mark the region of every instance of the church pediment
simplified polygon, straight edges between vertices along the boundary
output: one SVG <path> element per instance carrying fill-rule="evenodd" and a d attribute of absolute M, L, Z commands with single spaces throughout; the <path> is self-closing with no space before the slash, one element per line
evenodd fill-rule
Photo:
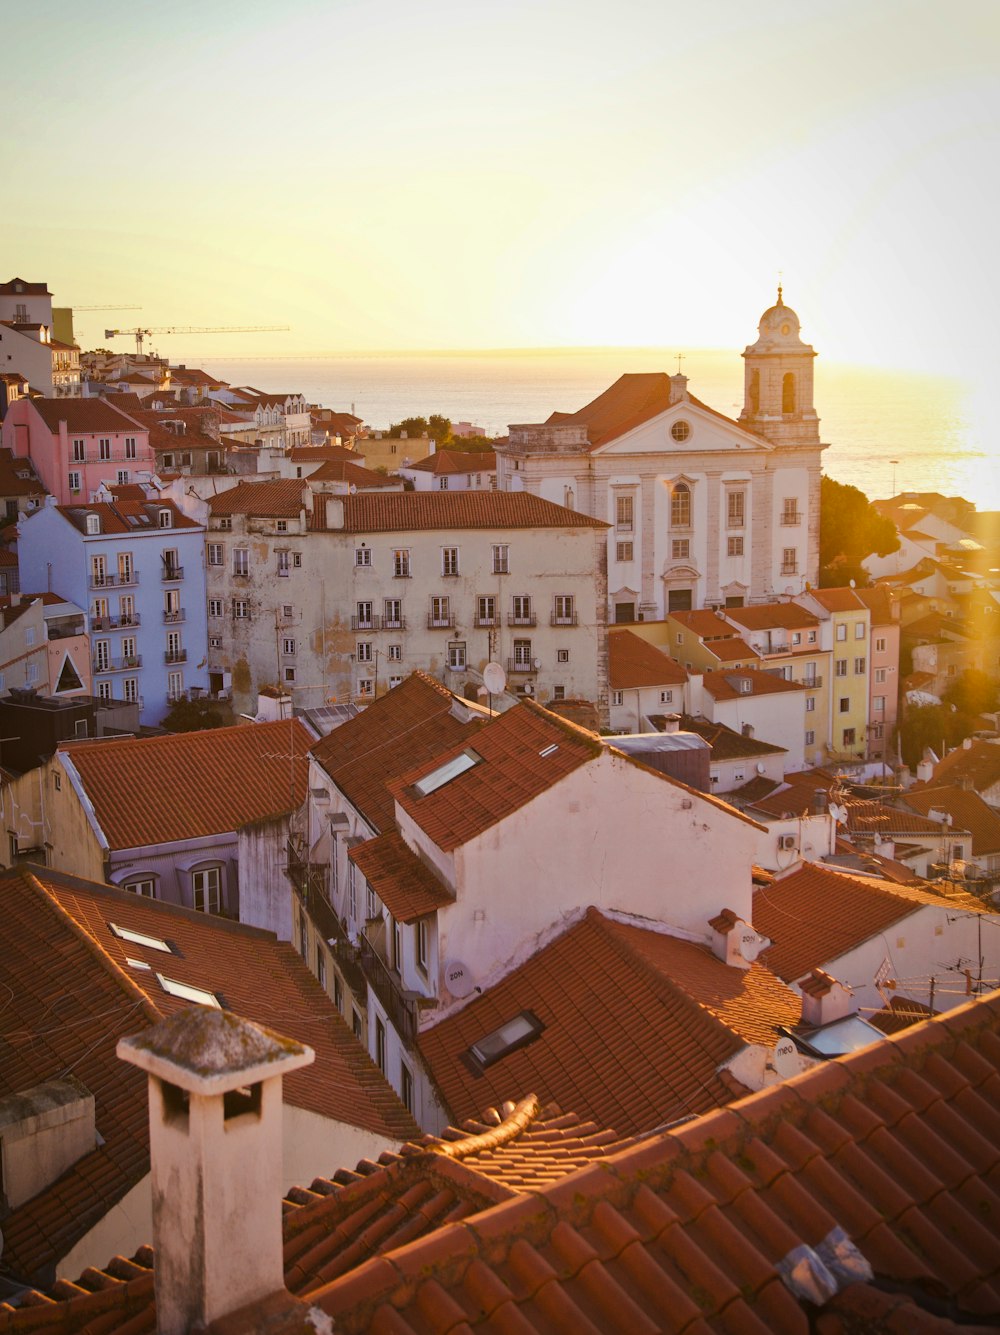
<path fill-rule="evenodd" d="M 774 447 L 767 441 L 743 429 L 736 423 L 694 401 L 688 400 L 672 405 L 663 412 L 627 430 L 593 451 L 593 457 L 652 454 L 677 456 L 717 452 L 771 452 Z"/>

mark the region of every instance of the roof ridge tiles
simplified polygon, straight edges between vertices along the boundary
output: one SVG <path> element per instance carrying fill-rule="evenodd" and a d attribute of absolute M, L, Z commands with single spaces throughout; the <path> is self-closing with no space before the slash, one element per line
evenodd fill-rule
<path fill-rule="evenodd" d="M 538 1120 L 540 1109 L 538 1097 L 532 1094 L 519 1101 L 512 1112 L 495 1127 L 478 1134 L 468 1134 L 461 1138 L 429 1144 L 426 1148 L 431 1153 L 456 1160 L 463 1160 L 484 1150 L 493 1150 L 505 1145 L 519 1137 Z"/>

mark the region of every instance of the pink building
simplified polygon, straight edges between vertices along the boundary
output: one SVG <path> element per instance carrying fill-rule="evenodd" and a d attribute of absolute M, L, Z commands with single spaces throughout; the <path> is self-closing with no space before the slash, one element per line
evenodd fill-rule
<path fill-rule="evenodd" d="M 135 481 L 139 474 L 155 471 L 155 456 L 150 446 L 148 429 L 110 402 L 102 399 L 38 399 L 19 399 L 11 405 L 3 421 L 2 442 L 15 456 L 30 457 L 42 482 L 60 504 L 87 503 L 102 483 L 120 485 Z"/>
<path fill-rule="evenodd" d="M 858 597 L 869 609 L 871 617 L 868 744 L 867 752 L 869 760 L 881 760 L 891 763 L 895 754 L 894 743 L 897 720 L 899 688 L 900 608 L 886 588 L 876 585 L 871 588 L 854 590 Z"/>

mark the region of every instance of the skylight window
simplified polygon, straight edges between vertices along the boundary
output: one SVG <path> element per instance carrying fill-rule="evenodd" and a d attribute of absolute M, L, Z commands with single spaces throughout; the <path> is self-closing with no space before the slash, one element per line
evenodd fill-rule
<path fill-rule="evenodd" d="M 126 962 L 131 968 L 148 971 L 152 969 L 149 963 L 126 957 Z"/>
<path fill-rule="evenodd" d="M 416 793 L 421 796 L 426 796 L 447 784 L 460 775 L 483 761 L 483 757 L 474 751 L 469 749 L 445 762 L 416 782 L 413 786 Z"/>
<path fill-rule="evenodd" d="M 545 1025 L 531 1010 L 524 1010 L 503 1025 L 489 1033 L 470 1047 L 468 1054 L 474 1064 L 480 1069 L 484 1069 L 514 1051 L 534 1041 L 545 1030 Z"/>
<path fill-rule="evenodd" d="M 174 952 L 169 944 L 162 939 L 122 927 L 114 923 L 109 923 L 110 931 L 119 938 L 130 943 L 167 953 L 173 954 Z"/>
<path fill-rule="evenodd" d="M 198 1004 L 222 1009 L 221 1005 L 214 993 L 167 977 L 157 972 L 156 976 L 163 989 L 172 996 Z"/>
<path fill-rule="evenodd" d="M 551 744 L 543 748 L 539 753 L 539 757 L 546 757 L 555 753 L 558 749 L 558 744 Z"/>

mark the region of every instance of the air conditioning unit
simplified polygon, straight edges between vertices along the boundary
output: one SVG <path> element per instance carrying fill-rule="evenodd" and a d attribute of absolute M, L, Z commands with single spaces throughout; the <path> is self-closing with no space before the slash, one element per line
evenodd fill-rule
<path fill-rule="evenodd" d="M 779 835 L 778 846 L 780 850 L 791 850 L 795 848 L 795 836 L 792 834 Z"/>

